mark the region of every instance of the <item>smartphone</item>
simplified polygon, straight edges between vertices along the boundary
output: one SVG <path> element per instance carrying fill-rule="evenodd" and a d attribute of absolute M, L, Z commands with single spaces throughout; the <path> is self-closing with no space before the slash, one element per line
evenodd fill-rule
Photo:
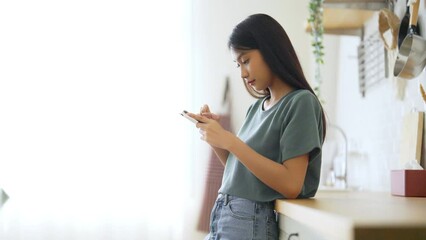
<path fill-rule="evenodd" d="M 185 110 L 184 110 L 179 114 L 181 115 L 187 119 L 194 123 L 198 123 L 199 121 L 193 118 L 186 114 L 189 113 Z"/>

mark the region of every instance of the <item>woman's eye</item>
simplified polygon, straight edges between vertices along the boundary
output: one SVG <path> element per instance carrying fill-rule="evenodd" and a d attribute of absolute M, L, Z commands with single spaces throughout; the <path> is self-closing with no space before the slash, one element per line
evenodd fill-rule
<path fill-rule="evenodd" d="M 249 59 L 245 60 L 241 60 L 241 64 L 246 65 L 249 63 Z M 237 63 L 236 67 L 239 68 L 241 66 L 240 63 Z"/>

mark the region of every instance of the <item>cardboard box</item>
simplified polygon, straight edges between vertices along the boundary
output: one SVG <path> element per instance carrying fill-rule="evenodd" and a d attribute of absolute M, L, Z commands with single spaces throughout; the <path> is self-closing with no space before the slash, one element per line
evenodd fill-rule
<path fill-rule="evenodd" d="M 410 197 L 426 197 L 426 170 L 391 170 L 391 194 L 394 195 Z"/>

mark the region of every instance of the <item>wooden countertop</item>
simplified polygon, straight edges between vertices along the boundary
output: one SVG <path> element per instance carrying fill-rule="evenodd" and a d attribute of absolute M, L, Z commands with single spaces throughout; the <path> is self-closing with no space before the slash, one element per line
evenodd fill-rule
<path fill-rule="evenodd" d="M 280 213 L 304 224 L 326 235 L 339 237 L 346 236 L 345 239 L 374 239 L 366 237 L 358 238 L 364 233 L 390 234 L 403 236 L 403 239 L 426 239 L 426 198 L 404 197 L 394 196 L 387 192 L 345 191 L 319 191 L 315 197 L 311 199 L 281 200 L 276 200 L 276 210 Z M 420 238 L 404 238 L 412 235 L 419 235 Z"/>

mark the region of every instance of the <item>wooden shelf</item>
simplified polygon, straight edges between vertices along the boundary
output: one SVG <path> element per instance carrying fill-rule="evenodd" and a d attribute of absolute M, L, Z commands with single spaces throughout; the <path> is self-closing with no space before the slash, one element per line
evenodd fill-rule
<path fill-rule="evenodd" d="M 375 11 L 371 10 L 357 9 L 352 9 L 330 8 L 324 8 L 323 13 L 323 18 L 324 34 L 349 35 L 361 35 L 363 25 L 365 21 L 372 17 Z M 311 26 L 307 22 L 305 30 L 308 32 L 311 32 Z"/>
<path fill-rule="evenodd" d="M 388 7 L 389 3 L 390 0 L 324 0 L 323 5 L 324 8 L 335 8 L 356 9 L 375 10 L 380 10 L 380 9 Z"/>

